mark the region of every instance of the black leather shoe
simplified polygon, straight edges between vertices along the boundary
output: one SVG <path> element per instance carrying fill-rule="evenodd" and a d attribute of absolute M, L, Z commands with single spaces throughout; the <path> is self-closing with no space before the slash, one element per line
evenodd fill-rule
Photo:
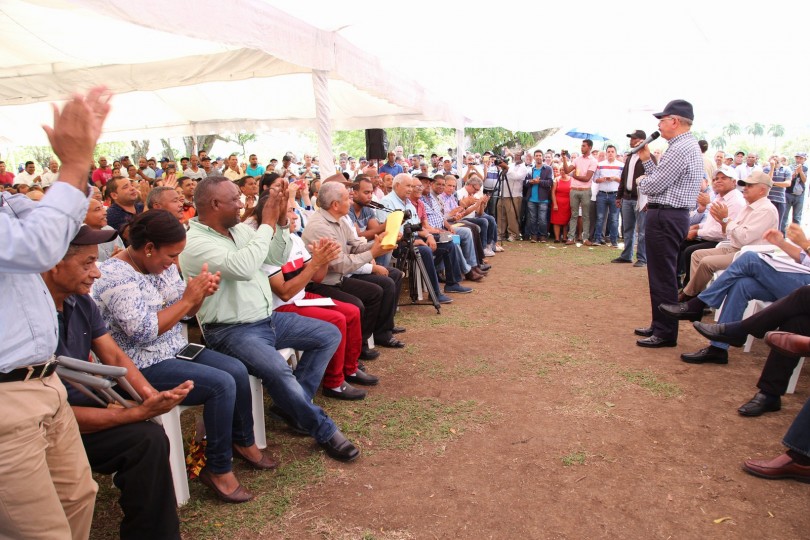
<path fill-rule="evenodd" d="M 658 307 L 661 312 L 669 316 L 679 320 L 699 321 L 703 315 L 702 309 L 699 311 L 690 311 L 689 305 L 685 302 L 681 303 L 673 304 L 660 304 Z"/>
<path fill-rule="evenodd" d="M 620 257 L 614 259 L 613 260 L 612 258 L 611 263 L 619 263 L 632 264 L 633 261 L 631 260 L 624 259 Z"/>
<path fill-rule="evenodd" d="M 677 346 L 677 341 L 673 340 L 666 340 L 657 336 L 653 335 L 644 339 L 637 340 L 637 345 L 642 347 L 651 348 L 673 347 Z"/>
<path fill-rule="evenodd" d="M 729 344 L 730 346 L 740 347 L 744 345 L 747 339 L 747 334 L 743 334 L 742 330 L 736 331 L 728 328 L 729 325 L 722 323 L 717 324 L 709 323 L 694 322 L 693 326 L 699 333 L 710 340 Z"/>
<path fill-rule="evenodd" d="M 478 265 L 478 269 L 483 272 L 486 272 L 490 270 L 491 269 L 491 265 L 486 263 L 481 263 Z"/>
<path fill-rule="evenodd" d="M 637 328 L 634 330 L 634 334 L 640 336 L 644 337 L 648 337 L 652 336 L 654 331 L 652 327 L 647 327 L 643 328 Z"/>
<path fill-rule="evenodd" d="M 355 460 L 361 453 L 338 429 L 333 436 L 327 441 L 319 444 L 331 458 L 341 461 L 348 462 Z"/>
<path fill-rule="evenodd" d="M 323 387 L 322 392 L 323 396 L 343 400 L 361 400 L 365 398 L 368 393 L 364 390 L 355 388 L 346 382 L 344 382 L 338 389 L 334 389 Z"/>
<path fill-rule="evenodd" d="M 404 333 L 406 330 L 406 328 L 399 326 L 395 326 L 391 329 L 391 333 L 394 334 Z"/>
<path fill-rule="evenodd" d="M 367 386 L 376 386 L 379 382 L 379 378 L 364 372 L 358 369 L 358 371 L 353 375 L 345 376 L 345 380 L 349 383 L 353 384 L 357 384 Z"/>
<path fill-rule="evenodd" d="M 724 364 L 728 364 L 728 354 L 726 350 L 714 346 L 710 346 L 693 353 L 685 353 L 680 355 L 683 362 L 694 364 L 702 364 L 707 363 Z"/>
<path fill-rule="evenodd" d="M 380 356 L 380 352 L 374 349 L 369 349 L 364 346 L 359 357 L 359 359 L 368 361 L 376 359 Z"/>
<path fill-rule="evenodd" d="M 738 408 L 738 413 L 743 416 L 754 417 L 759 416 L 767 412 L 773 412 L 781 410 L 781 398 L 778 396 L 773 396 L 759 392 L 750 400 L 750 401 Z"/>

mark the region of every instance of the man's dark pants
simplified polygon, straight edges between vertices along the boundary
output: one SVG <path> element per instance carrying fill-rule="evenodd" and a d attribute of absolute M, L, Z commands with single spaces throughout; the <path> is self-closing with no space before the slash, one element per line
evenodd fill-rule
<path fill-rule="evenodd" d="M 663 339 L 676 341 L 678 336 L 678 321 L 660 312 L 658 306 L 663 303 L 668 304 L 676 303 L 678 295 L 677 278 L 677 263 L 679 247 L 688 232 L 689 224 L 689 210 L 679 208 L 657 208 L 649 204 L 646 220 L 647 264 L 652 316 L 653 335 Z"/>
<path fill-rule="evenodd" d="M 776 301 L 765 309 L 747 318 L 742 321 L 742 328 L 754 337 L 763 338 L 766 332 L 777 329 L 810 337 L 810 286 L 803 286 L 791 294 Z M 799 361 L 799 357 L 786 356 L 771 349 L 757 385 L 760 390 L 768 394 L 778 396 L 785 394 L 792 374 Z"/>
<path fill-rule="evenodd" d="M 92 471 L 104 474 L 116 473 L 113 482 L 121 491 L 119 502 L 124 514 L 120 527 L 120 538 L 125 539 L 180 539 L 179 522 L 176 509 L 176 502 L 169 462 L 169 442 L 162 427 L 152 422 L 138 422 L 91 433 L 82 434 L 82 439 Z"/>

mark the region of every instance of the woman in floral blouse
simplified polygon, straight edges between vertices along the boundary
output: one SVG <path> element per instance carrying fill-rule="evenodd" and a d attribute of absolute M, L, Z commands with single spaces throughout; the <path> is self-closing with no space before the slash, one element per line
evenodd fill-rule
<path fill-rule="evenodd" d="M 232 456 L 240 457 L 258 469 L 273 469 L 278 465 L 255 446 L 248 374 L 244 365 L 234 358 L 206 349 L 190 361 L 174 357 L 187 343 L 181 333 L 180 319 L 196 313 L 206 297 L 215 293 L 219 284 L 219 274 L 209 274 L 205 265 L 200 274 L 185 284 L 178 273 L 177 258 L 184 248 L 186 232 L 179 220 L 165 210 L 151 210 L 136 217 L 130 228 L 130 245 L 100 265 L 102 276 L 94 285 L 93 295 L 114 339 L 131 358 L 148 381 L 158 390 L 170 389 L 187 380 L 194 381 L 194 388 L 184 401 L 184 405 L 204 405 L 203 417 L 207 436 L 206 465 L 198 477 L 225 502 L 246 502 L 254 497 L 236 478 L 232 471 Z"/>

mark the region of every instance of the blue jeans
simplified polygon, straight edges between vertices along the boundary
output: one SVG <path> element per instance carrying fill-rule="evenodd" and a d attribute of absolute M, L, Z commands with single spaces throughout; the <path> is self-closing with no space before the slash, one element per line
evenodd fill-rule
<path fill-rule="evenodd" d="M 323 377 L 327 365 L 342 339 L 338 329 L 330 323 L 290 313 L 276 312 L 270 317 L 253 323 L 205 325 L 205 340 L 214 348 L 239 359 L 247 368 L 248 372 L 261 379 L 274 403 L 320 443 L 328 441 L 338 428 L 321 408 L 313 404 L 312 400 Z M 294 372 L 276 349 L 291 348 L 304 352 Z"/>
<path fill-rule="evenodd" d="M 460 239 L 460 247 L 463 257 L 460 263 L 464 274 L 470 271 L 471 267 L 474 267 L 478 265 L 478 261 L 476 255 L 472 230 L 466 227 L 457 227 L 453 229 L 453 233 L 459 235 Z"/>
<path fill-rule="evenodd" d="M 616 245 L 618 241 L 618 222 L 619 210 L 616 206 L 616 192 L 611 193 L 600 191 L 597 194 L 596 206 L 597 214 L 594 237 L 593 242 L 603 242 L 602 232 L 604 228 L 604 223 L 607 215 L 608 225 L 607 233 L 611 244 Z"/>
<path fill-rule="evenodd" d="M 792 223 L 801 224 L 801 220 L 804 202 L 804 191 L 802 194 L 797 196 L 791 193 L 786 193 L 786 207 L 781 220 L 780 229 L 784 232 L 787 228 L 790 213 L 792 209 Z"/>
<path fill-rule="evenodd" d="M 784 233 L 787 222 L 787 204 L 784 202 L 779 202 L 771 201 L 776 208 L 778 212 L 778 222 L 777 222 L 780 232 Z"/>
<path fill-rule="evenodd" d="M 756 299 L 766 301 L 774 301 L 787 295 L 802 286 L 810 284 L 810 275 L 790 272 L 779 272 L 753 252 L 744 252 L 724 272 L 720 277 L 697 297 L 711 307 L 719 308 L 722 303 L 723 307 L 718 322 L 723 323 L 741 321 L 749 300 Z M 710 343 L 715 347 L 727 349 L 727 344 L 714 341 Z"/>
<path fill-rule="evenodd" d="M 481 231 L 480 235 L 485 247 L 491 247 L 496 243 L 498 231 L 497 230 L 497 223 L 494 217 L 488 214 L 483 214 L 482 216 L 476 217 L 468 217 L 463 220 L 471 222 L 479 226 Z"/>
<path fill-rule="evenodd" d="M 782 441 L 785 446 L 803 455 L 810 457 L 810 399 L 804 405 L 790 426 Z"/>
<path fill-rule="evenodd" d="M 535 236 L 548 237 L 548 215 L 549 201 L 534 202 L 530 201 L 527 204 L 527 233 L 530 238 Z"/>
<path fill-rule="evenodd" d="M 621 212 L 623 228 L 623 237 L 625 246 L 620 256 L 624 260 L 632 261 L 634 246 L 636 250 L 636 257 L 637 261 L 646 264 L 645 233 L 645 224 L 646 212 L 637 210 L 637 200 L 622 200 Z"/>
<path fill-rule="evenodd" d="M 206 457 L 206 468 L 216 474 L 228 473 L 232 467 L 232 445 L 249 446 L 254 444 L 251 392 L 247 368 L 234 358 L 206 348 L 192 361 L 170 358 L 140 370 L 150 384 L 160 391 L 172 389 L 188 380 L 193 380 L 194 387 L 183 401 L 183 405 L 204 405 L 203 416 L 207 436 Z"/>

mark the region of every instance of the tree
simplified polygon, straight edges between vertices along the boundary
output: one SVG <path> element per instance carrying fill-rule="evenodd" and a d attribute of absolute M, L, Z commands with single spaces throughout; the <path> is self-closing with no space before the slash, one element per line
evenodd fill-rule
<path fill-rule="evenodd" d="M 203 151 L 209 154 L 216 140 L 224 140 L 220 135 L 214 134 L 212 135 L 196 136 L 196 150 L 195 152 L 194 137 L 189 136 L 183 137 L 184 146 L 186 151 L 185 155 L 190 156 L 193 154 L 198 154 Z"/>
<path fill-rule="evenodd" d="M 777 145 L 777 139 L 783 137 L 785 133 L 785 130 L 783 126 L 779 124 L 772 124 L 768 127 L 767 131 L 774 139 L 774 144 L 773 149 L 776 153 Z"/>
<path fill-rule="evenodd" d="M 53 149 L 49 146 L 24 146 L 19 148 L 20 153 L 24 156 L 24 161 L 32 161 L 44 170 L 46 169 L 50 160 L 54 155 Z M 13 167 L 9 166 L 9 170 L 13 170 Z"/>
<path fill-rule="evenodd" d="M 753 136 L 755 143 L 758 136 L 762 136 L 765 132 L 764 125 L 758 122 L 756 122 L 746 127 L 747 133 Z"/>
<path fill-rule="evenodd" d="M 706 140 L 708 139 L 707 132 L 704 130 L 694 130 L 693 133 L 694 137 L 699 140 Z"/>
<path fill-rule="evenodd" d="M 735 123 L 730 123 L 723 128 L 723 134 L 729 137 L 739 135 L 741 131 L 739 125 Z"/>
<path fill-rule="evenodd" d="M 719 135 L 719 136 L 713 139 L 712 139 L 711 143 L 712 147 L 718 150 L 722 150 L 725 147 L 726 143 L 726 139 L 721 135 Z"/>
<path fill-rule="evenodd" d="M 507 130 L 502 128 L 471 128 L 466 130 L 466 134 L 469 136 L 471 141 L 470 150 L 479 153 L 490 151 L 496 154 L 502 154 L 503 146 L 512 147 L 528 148 L 558 131 L 558 128 L 550 128 L 545 130 L 534 132 L 524 132 Z"/>
<path fill-rule="evenodd" d="M 109 164 L 112 165 L 113 160 L 118 160 L 121 156 L 126 155 L 129 150 L 128 149 L 126 144 L 122 142 L 104 142 L 97 145 L 94 151 L 94 159 L 96 162 L 99 156 L 104 156 L 110 159 Z"/>
<path fill-rule="evenodd" d="M 244 132 L 239 132 L 233 137 L 221 137 L 221 139 L 227 142 L 231 142 L 240 145 L 242 148 L 242 154 L 243 160 L 247 158 L 246 144 L 249 142 L 252 142 L 256 140 L 256 134 L 252 133 Z"/>
<path fill-rule="evenodd" d="M 141 157 L 148 157 L 148 152 L 150 144 L 150 140 L 131 140 L 130 143 L 132 147 L 132 161 L 135 162 Z"/>
<path fill-rule="evenodd" d="M 450 128 L 386 128 L 386 135 L 388 142 L 388 148 L 392 150 L 397 146 L 402 146 L 406 155 L 411 153 L 429 155 L 433 153 L 442 154 L 446 153 L 447 148 L 455 146 L 455 130 Z M 334 153 L 345 152 L 350 156 L 356 157 L 365 156 L 366 152 L 365 141 L 365 134 L 363 130 L 352 130 L 348 131 L 337 131 L 332 134 Z"/>
<path fill-rule="evenodd" d="M 177 156 L 180 152 L 172 147 L 169 139 L 160 139 L 163 150 L 162 155 L 173 161 L 177 162 Z"/>

